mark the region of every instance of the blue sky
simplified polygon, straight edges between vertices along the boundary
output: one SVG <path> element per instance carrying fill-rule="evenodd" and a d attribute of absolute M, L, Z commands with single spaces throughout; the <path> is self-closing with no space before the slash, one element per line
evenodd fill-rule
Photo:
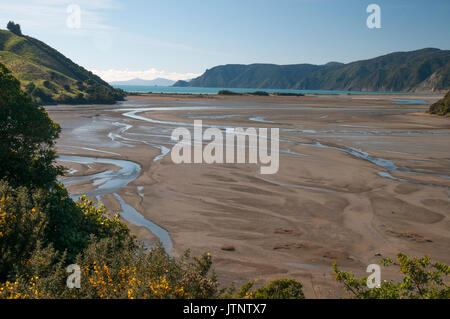
<path fill-rule="evenodd" d="M 353 0 L 183 0 L 24 0 L 18 1 L 0 0 L 0 24 L 3 29 L 9 19 L 21 24 L 23 33 L 40 39 L 57 49 L 77 63 L 99 74 L 107 80 L 124 80 L 136 77 L 151 79 L 157 77 L 184 79 L 193 77 L 216 65 L 234 63 L 270 63 L 283 64 L 306 63 L 322 64 L 331 61 L 347 62 L 374 57 L 391 52 L 412 50 L 428 47 L 450 49 L 450 0 L 373 0 L 369 1 Z M 381 29 L 369 29 L 366 25 L 366 8 L 373 2 L 381 7 Z M 66 9 L 71 3 L 81 7 L 80 29 L 70 29 L 66 23 L 69 14 Z"/>

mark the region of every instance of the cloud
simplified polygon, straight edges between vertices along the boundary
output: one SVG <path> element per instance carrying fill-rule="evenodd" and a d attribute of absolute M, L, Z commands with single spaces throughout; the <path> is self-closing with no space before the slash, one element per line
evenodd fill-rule
<path fill-rule="evenodd" d="M 131 70 L 127 69 L 123 70 L 116 70 L 112 69 L 108 70 L 93 70 L 92 72 L 100 77 L 104 80 L 108 82 L 119 81 L 125 81 L 130 80 L 136 78 L 140 78 L 146 80 L 152 80 L 156 78 L 163 78 L 175 81 L 180 80 L 186 80 L 190 79 L 195 78 L 201 75 L 197 73 L 186 73 L 168 72 L 152 68 L 148 70 Z"/>
<path fill-rule="evenodd" d="M 80 31 L 95 30 L 111 30 L 115 28 L 109 24 L 106 14 L 108 10 L 116 10 L 120 8 L 119 3 L 115 0 L 35 0 L 5 1 L 0 1 L 0 22 L 12 20 L 21 24 L 26 29 L 38 28 L 58 31 L 63 31 L 67 29 L 66 20 L 68 16 L 67 9 L 69 5 L 78 5 L 81 9 L 81 27 Z"/>

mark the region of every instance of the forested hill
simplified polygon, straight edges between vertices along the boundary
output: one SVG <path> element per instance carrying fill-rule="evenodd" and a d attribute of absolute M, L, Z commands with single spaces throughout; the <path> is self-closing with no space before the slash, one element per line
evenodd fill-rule
<path fill-rule="evenodd" d="M 180 83 L 184 86 L 202 87 L 294 89 L 317 90 L 380 91 L 389 91 L 441 92 L 450 89 L 450 51 L 430 48 L 407 52 L 397 52 L 367 60 L 353 62 L 346 64 L 334 62 L 323 65 L 302 64 L 290 65 L 259 64 L 243 65 L 228 65 L 218 66 L 206 71 L 203 75 L 187 83 Z"/>
<path fill-rule="evenodd" d="M 43 104 L 66 103 L 70 104 L 99 103 L 113 103 L 119 100 L 123 100 L 124 94 L 121 90 L 115 89 L 96 75 L 76 64 L 54 49 L 42 42 L 31 37 L 22 35 L 21 32 L 14 33 L 4 30 L 0 30 L 0 62 L 10 69 L 15 77 L 20 80 L 22 88 L 38 103 Z"/>

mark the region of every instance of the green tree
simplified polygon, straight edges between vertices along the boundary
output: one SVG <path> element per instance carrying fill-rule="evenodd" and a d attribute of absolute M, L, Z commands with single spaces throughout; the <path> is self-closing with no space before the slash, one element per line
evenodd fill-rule
<path fill-rule="evenodd" d="M 19 36 L 22 36 L 21 28 L 19 24 L 15 24 L 13 21 L 9 21 L 7 25 L 7 29 L 13 33 Z"/>
<path fill-rule="evenodd" d="M 60 126 L 50 119 L 44 108 L 35 104 L 27 94 L 21 91 L 20 83 L 4 65 L 0 64 L 0 178 L 6 178 L 12 187 L 20 186 L 49 187 L 63 171 L 61 167 L 54 165 L 56 155 L 54 146 L 61 130 Z"/>

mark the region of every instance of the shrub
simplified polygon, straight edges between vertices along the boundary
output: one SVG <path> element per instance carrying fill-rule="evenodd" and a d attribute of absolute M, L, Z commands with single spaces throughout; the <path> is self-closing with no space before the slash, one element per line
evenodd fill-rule
<path fill-rule="evenodd" d="M 64 267 L 63 262 L 58 262 L 58 256 L 51 247 L 44 250 L 37 250 L 35 255 L 30 259 L 34 262 L 38 261 L 37 265 L 14 281 L 8 281 L 0 286 L 0 298 L 59 298 L 102 299 L 169 299 L 192 298 L 217 298 L 217 283 L 211 270 L 211 258 L 207 253 L 199 258 L 190 259 L 188 252 L 179 260 L 169 256 L 160 245 L 146 253 L 142 247 L 137 252 L 131 243 L 127 246 L 117 245 L 117 241 L 110 239 L 103 239 L 99 241 L 93 239 L 91 245 L 76 260 L 81 269 L 81 289 L 69 289 L 66 285 L 67 274 Z"/>
<path fill-rule="evenodd" d="M 235 289 L 232 285 L 226 292 L 222 294 L 222 298 L 249 299 L 304 299 L 303 287 L 301 283 L 295 280 L 291 279 L 277 279 L 279 280 L 274 280 L 267 285 L 252 291 L 255 283 L 254 281 L 251 281 L 242 286 L 239 292 L 235 294 Z"/>
<path fill-rule="evenodd" d="M 429 113 L 434 114 L 442 115 L 446 115 L 450 114 L 450 90 L 445 96 L 444 98 L 432 104 L 429 109 Z"/>
<path fill-rule="evenodd" d="M 430 257 L 415 258 L 417 257 L 410 258 L 406 255 L 401 253 L 397 255 L 397 263 L 388 258 L 382 259 L 382 264 L 387 267 L 395 265 L 399 267 L 399 271 L 403 278 L 400 282 L 395 282 L 391 280 L 382 282 L 380 287 L 369 289 L 366 284 L 368 276 L 361 279 L 356 279 L 352 273 L 340 271 L 335 263 L 333 266 L 336 280 L 344 285 L 345 290 L 351 294 L 353 298 L 362 299 L 450 299 L 450 288 L 446 282 L 450 273 L 450 267 L 442 263 L 431 263 Z"/>

